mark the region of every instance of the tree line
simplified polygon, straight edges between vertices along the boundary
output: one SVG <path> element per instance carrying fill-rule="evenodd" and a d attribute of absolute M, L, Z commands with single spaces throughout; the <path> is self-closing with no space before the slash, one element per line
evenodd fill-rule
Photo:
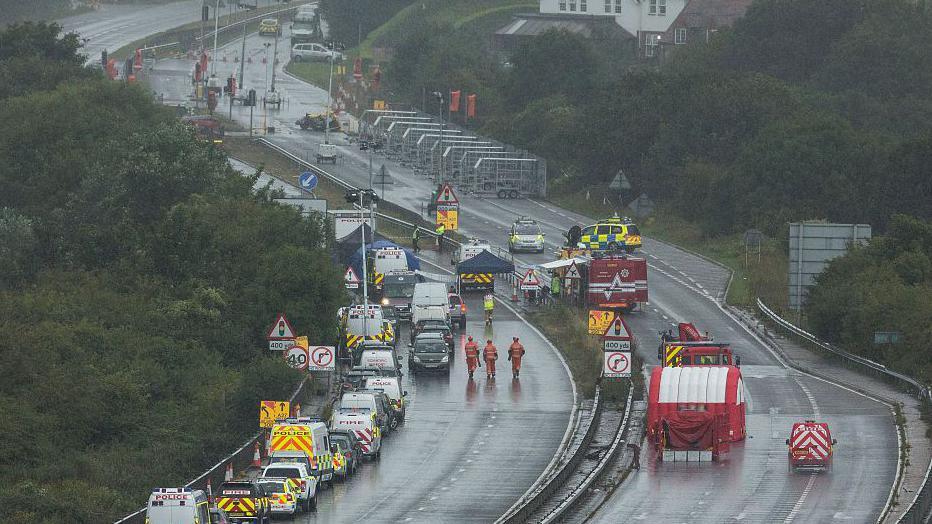
<path fill-rule="evenodd" d="M 11 522 L 109 522 L 139 507 L 153 486 L 179 486 L 215 463 L 257 429 L 258 400 L 287 398 L 301 377 L 279 358 L 266 355 L 264 334 L 279 311 L 286 311 L 297 330 L 316 340 L 335 340 L 338 330 L 332 313 L 344 299 L 340 271 L 329 262 L 330 234 L 324 220 L 302 218 L 296 210 L 274 204 L 268 190 L 253 191 L 257 177 L 244 177 L 230 168 L 223 150 L 200 141 L 166 109 L 154 103 L 144 88 L 106 80 L 99 71 L 85 68 L 76 38 L 60 35 L 56 25 L 27 24 L 0 30 L 0 188 L 0 357 L 4 371 L 0 386 L 0 416 L 7 434 L 0 444 L 0 517 Z"/>

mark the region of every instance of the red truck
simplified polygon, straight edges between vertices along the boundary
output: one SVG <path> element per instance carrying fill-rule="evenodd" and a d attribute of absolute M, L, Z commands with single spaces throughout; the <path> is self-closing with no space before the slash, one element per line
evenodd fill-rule
<path fill-rule="evenodd" d="M 709 335 L 701 335 L 692 323 L 679 323 L 678 328 L 678 336 L 674 337 L 671 332 L 661 332 L 661 343 L 658 349 L 658 358 L 665 367 L 675 367 L 699 365 L 729 365 L 740 366 L 740 358 L 734 355 L 729 343 L 714 343 Z"/>
<path fill-rule="evenodd" d="M 745 414 L 746 409 L 743 379 L 740 370 L 732 366 L 657 367 L 653 369 L 650 380 L 647 417 L 647 435 L 660 461 L 707 461 L 716 460 L 729 449 L 730 443 L 744 440 L 746 436 Z"/>
<path fill-rule="evenodd" d="M 638 303 L 648 302 L 647 259 L 616 254 L 604 255 L 593 253 L 588 270 L 587 293 L 587 302 L 590 307 L 599 308 L 620 309 L 630 312 Z"/>
<path fill-rule="evenodd" d="M 832 436 L 827 423 L 809 420 L 802 422 L 793 423 L 790 438 L 785 441 L 788 446 L 788 453 L 789 467 L 793 470 L 832 470 L 833 446 L 838 443 Z"/>

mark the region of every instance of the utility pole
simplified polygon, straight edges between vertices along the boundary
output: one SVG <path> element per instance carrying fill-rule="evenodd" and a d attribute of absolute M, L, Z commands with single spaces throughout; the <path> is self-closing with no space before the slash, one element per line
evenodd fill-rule
<path fill-rule="evenodd" d="M 332 103 L 332 90 L 333 68 L 335 44 L 331 42 L 330 49 L 330 68 L 328 86 L 327 106 L 325 109 L 325 144 L 329 144 L 330 124 L 330 118 Z"/>
<path fill-rule="evenodd" d="M 368 300 L 367 281 L 368 277 L 367 266 L 367 259 L 365 236 L 365 213 L 364 200 L 363 196 L 365 192 L 363 190 L 359 190 L 360 206 L 360 215 L 362 226 L 361 234 L 362 244 L 362 263 L 363 301 L 364 311 L 363 309 L 365 331 L 365 335 L 369 336 L 368 323 L 365 319 L 368 312 Z M 371 197 L 370 199 L 370 207 L 371 205 Z"/>
<path fill-rule="evenodd" d="M 271 85 L 271 91 L 274 92 L 275 90 L 275 67 L 277 56 L 277 51 L 278 35 L 276 34 L 274 41 L 274 45 L 272 61 L 271 68 L 272 68 Z"/>
<path fill-rule="evenodd" d="M 244 84 L 244 71 L 246 63 L 246 59 L 245 55 L 246 49 L 247 24 L 243 22 L 243 34 L 241 52 L 241 60 L 240 69 L 239 84 L 241 90 Z"/>
<path fill-rule="evenodd" d="M 216 4 L 215 13 L 214 12 L 215 18 L 214 41 L 213 46 L 213 54 L 211 58 L 211 75 L 215 74 L 215 66 L 217 53 L 217 49 L 219 22 L 219 18 L 220 0 L 217 0 Z"/>
<path fill-rule="evenodd" d="M 438 176 L 436 182 L 438 184 L 442 183 L 444 175 L 443 170 L 443 147 L 444 125 L 443 115 L 444 101 L 443 93 L 437 91 L 432 94 L 438 99 L 439 105 L 439 121 L 440 119 L 439 144 L 440 159 Z"/>

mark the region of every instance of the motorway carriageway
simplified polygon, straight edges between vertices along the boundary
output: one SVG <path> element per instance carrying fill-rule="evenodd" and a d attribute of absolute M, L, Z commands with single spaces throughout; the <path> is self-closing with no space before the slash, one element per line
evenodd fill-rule
<path fill-rule="evenodd" d="M 643 451 L 642 469 L 617 490 L 594 518 L 600 522 L 619 522 L 623 517 L 665 522 L 780 521 L 814 522 L 838 519 L 859 522 L 876 521 L 889 495 L 897 467 L 897 439 L 890 408 L 873 400 L 786 368 L 758 341 L 721 309 L 715 299 L 723 299 L 728 274 L 713 264 L 662 243 L 646 239 L 643 251 L 649 262 L 650 303 L 627 319 L 641 342 L 641 354 L 648 366 L 656 364 L 657 332 L 674 326 L 677 321 L 694 321 L 701 331 L 708 331 L 719 341 L 728 341 L 741 358 L 748 396 L 748 439 L 715 464 L 658 464 Z M 545 203 L 529 200 L 504 201 L 459 195 L 461 230 L 504 246 L 511 222 L 521 214 L 538 220 L 546 233 L 548 248 L 556 250 L 563 241 L 562 235 L 572 224 L 588 225 L 589 219 Z M 321 112 L 326 104 L 326 92 L 280 73 L 275 85 L 287 99 L 281 110 L 256 108 L 256 125 L 264 121 L 277 128 L 267 139 L 301 157 L 315 151 L 324 134 L 298 130 L 293 122 L 306 112 Z M 833 473 L 823 475 L 793 474 L 787 472 L 785 439 L 793 421 L 812 417 L 829 423 L 838 442 Z M 433 186 L 429 180 L 379 156 L 372 157 L 375 171 L 384 163 L 395 183 L 385 186 L 385 199 L 419 213 Z M 184 100 L 190 90 L 191 60 L 165 60 L 157 64 L 152 89 L 165 95 L 166 104 Z M 356 186 L 368 186 L 368 154 L 346 143 L 342 134 L 331 134 L 331 142 L 340 145 L 345 162 L 322 168 Z M 246 54 L 254 59 L 246 71 L 246 88 L 255 87 L 261 99 L 266 73 L 260 61 L 271 38 L 249 35 Z M 217 62 L 218 76 L 224 78 L 233 71 L 240 42 L 222 48 Z M 461 512 L 455 520 L 476 516 L 483 503 L 463 496 L 457 504 Z M 488 491 L 501 484 L 494 466 L 477 476 Z M 517 255 L 518 264 L 539 264 L 553 259 L 553 255 Z M 285 37 L 279 41 L 279 72 L 288 59 L 287 24 Z M 249 108 L 233 107 L 233 119 L 248 125 Z M 411 446 L 419 447 L 435 438 L 422 433 Z M 421 487 L 416 498 L 430 502 L 430 495 Z M 395 474 L 379 464 L 378 476 Z M 542 467 L 551 457 L 534 457 Z M 443 452 L 445 456 L 461 461 L 463 457 Z M 417 505 L 406 518 L 417 517 Z M 447 486 L 439 482 L 430 492 Z M 226 112 L 225 99 L 219 106 Z"/>

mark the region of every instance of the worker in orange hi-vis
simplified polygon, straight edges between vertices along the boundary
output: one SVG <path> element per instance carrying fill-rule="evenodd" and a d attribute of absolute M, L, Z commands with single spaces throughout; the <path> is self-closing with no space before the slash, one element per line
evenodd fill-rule
<path fill-rule="evenodd" d="M 518 378 L 520 373 L 521 364 L 522 358 L 526 352 L 522 344 L 520 344 L 518 337 L 513 337 L 513 343 L 509 346 L 508 358 L 512 363 L 513 378 Z"/>
<path fill-rule="evenodd" d="M 470 335 L 467 342 L 464 347 L 469 378 L 472 379 L 476 368 L 480 367 L 478 346 Z"/>
<path fill-rule="evenodd" d="M 495 363 L 498 358 L 497 348 L 493 344 L 491 339 L 489 339 L 486 346 L 483 349 L 483 359 L 485 360 L 487 368 L 487 378 L 492 380 L 495 376 Z"/>

